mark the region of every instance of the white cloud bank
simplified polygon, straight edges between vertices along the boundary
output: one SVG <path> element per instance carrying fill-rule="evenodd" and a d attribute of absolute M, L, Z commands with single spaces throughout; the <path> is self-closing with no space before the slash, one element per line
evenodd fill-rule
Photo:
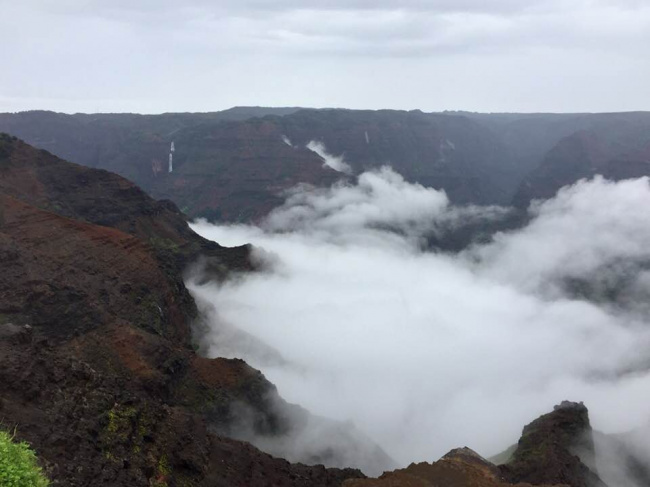
<path fill-rule="evenodd" d="M 190 286 L 195 294 L 214 303 L 219 313 L 212 316 L 213 333 L 207 336 L 210 355 L 241 356 L 275 383 L 283 397 L 323 416 L 352 421 L 401 463 L 435 459 L 453 447 L 468 445 L 488 456 L 516 441 L 523 425 L 564 399 L 586 401 L 595 427 L 608 431 L 625 430 L 647 422 L 650 392 L 650 327 L 643 301 L 650 292 L 650 275 L 643 267 L 650 259 L 650 188 L 647 179 L 614 183 L 598 179 L 563 190 L 555 199 L 536 207 L 532 221 L 524 229 L 497 236 L 493 243 L 476 246 L 456 255 L 422 251 L 421 237 L 467 221 L 500 216 L 499 209 L 453 208 L 443 193 L 407 183 L 391 170 L 360 175 L 358 185 L 296 193 L 261 226 L 218 226 L 199 221 L 192 227 L 201 234 L 225 245 L 254 243 L 260 257 L 274 263 L 271 271 L 249 275 L 222 285 Z M 269 360 L 267 351 L 228 341 L 230 327 L 241 329 L 279 352 L 285 360 Z"/>

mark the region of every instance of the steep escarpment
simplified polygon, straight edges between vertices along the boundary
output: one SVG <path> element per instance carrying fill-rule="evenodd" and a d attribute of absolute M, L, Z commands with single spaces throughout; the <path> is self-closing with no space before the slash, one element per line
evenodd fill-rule
<path fill-rule="evenodd" d="M 311 141 L 321 142 L 331 154 L 343 157 L 356 174 L 386 165 L 390 165 L 408 180 L 426 186 L 445 190 L 452 201 L 459 203 L 489 204 L 506 202 L 508 198 L 508 189 L 516 172 L 515 162 L 510 155 L 510 150 L 488 130 L 465 116 L 429 113 L 424 113 L 418 110 L 406 112 L 390 110 L 368 111 L 346 110 L 303 110 L 278 119 L 284 134 L 297 146 L 305 146 Z"/>
<path fill-rule="evenodd" d="M 534 199 L 547 199 L 553 197 L 561 187 L 572 184 L 581 179 L 590 178 L 597 174 L 612 180 L 630 179 L 650 175 L 650 113 L 630 113 L 628 114 L 597 114 L 577 116 L 567 119 L 559 119 L 552 124 L 542 123 L 543 117 L 534 125 L 542 135 L 536 135 L 539 140 L 538 148 L 545 150 L 537 155 L 538 163 L 522 181 L 512 201 L 517 206 L 524 208 Z"/>
<path fill-rule="evenodd" d="M 190 114 L 151 116 L 141 118 L 131 115 L 100 117 L 90 123 L 78 116 L 46 113 L 4 115 L 0 117 L 0 128 L 80 164 L 108 169 L 133 180 L 156 198 L 172 199 L 188 215 L 235 221 L 257 219 L 282 202 L 281 192 L 300 183 L 326 186 L 345 176 L 326 166 L 322 157 L 306 147 L 311 141 L 320 142 L 329 153 L 344 158 L 356 173 L 389 164 L 409 180 L 447 191 L 453 201 L 461 203 L 506 203 L 520 178 L 510 150 L 487 129 L 464 116 L 400 111 L 300 110 L 237 121 L 197 114 L 194 120 Z M 106 139 L 103 131 L 94 129 L 98 124 L 109 134 L 117 122 L 127 125 L 132 129 Z M 175 143 L 173 171 L 168 173 L 167 160 L 171 141 Z M 69 135 L 78 124 L 94 132 L 78 137 Z M 27 123 L 34 118 L 38 123 Z"/>
<path fill-rule="evenodd" d="M 283 140 L 282 128 L 274 117 L 236 122 L 211 123 L 185 129 L 175 135 L 174 171 L 152 180 L 148 190 L 155 196 L 174 200 L 188 215 L 206 217 L 210 219 L 240 221 L 259 218 L 284 201 L 283 192 L 300 183 L 316 185 L 330 185 L 343 175 L 324 165 L 320 156 L 305 147 L 292 147 Z"/>
<path fill-rule="evenodd" d="M 8 136 L 0 136 L 0 192 L 26 204 L 74 220 L 58 226 L 39 220 L 47 217 L 42 213 L 32 215 L 34 221 L 18 219 L 18 228 L 22 232 L 44 233 L 50 230 L 52 234 L 39 236 L 44 240 L 61 239 L 60 244 L 51 248 L 55 255 L 38 260 L 38 266 L 54 261 L 53 270 L 66 269 L 82 277 L 77 280 L 70 278 L 81 289 L 102 279 L 113 278 L 115 286 L 124 266 L 132 265 L 129 258 L 121 262 L 115 257 L 91 261 L 96 268 L 89 273 L 79 269 L 78 256 L 74 250 L 64 253 L 71 248 L 65 232 L 85 221 L 102 227 L 91 231 L 108 234 L 107 238 L 120 238 L 118 229 L 134 238 L 124 244 L 134 256 L 139 252 L 141 258 L 133 260 L 137 263 L 146 263 L 158 273 L 138 288 L 126 290 L 122 285 L 123 294 L 138 299 L 138 305 L 149 310 L 143 319 L 148 322 L 150 315 L 154 317 L 161 313 L 155 310 L 164 304 L 149 296 L 154 287 L 164 289 L 169 300 L 173 294 L 173 311 L 157 321 L 173 320 L 171 327 L 189 343 L 187 322 L 197 318 L 197 309 L 182 281 L 182 270 L 201 255 L 215 278 L 227 270 L 244 270 L 249 268 L 248 248 L 226 249 L 195 234 L 173 203 L 155 201 L 130 182 L 107 171 L 91 169 L 64 161 L 45 151 L 37 150 L 21 141 Z M 98 246 L 97 253 L 103 258 L 104 254 Z M 127 313 L 133 316 L 133 309 L 127 309 Z M 122 304 L 112 303 L 118 310 Z"/>
<path fill-rule="evenodd" d="M 256 135 L 245 129 L 231 133 L 227 129 L 235 122 L 268 115 L 285 115 L 297 111 L 293 108 L 238 107 L 221 112 L 150 115 L 124 114 L 77 114 L 71 115 L 42 111 L 35 111 L 12 114 L 0 114 L 0 130 L 21 138 L 64 159 L 89 167 L 105 169 L 121 175 L 133 181 L 157 198 L 173 197 L 175 202 L 191 215 L 218 216 L 222 214 L 231 219 L 251 218 L 278 203 L 276 177 L 284 175 L 291 182 L 279 185 L 280 190 L 301 181 L 310 183 L 310 178 L 301 178 L 300 170 L 304 165 L 292 164 L 293 156 L 284 164 L 287 153 L 277 153 L 284 145 L 279 138 L 274 138 L 271 163 L 280 166 L 277 172 L 266 165 L 269 157 L 259 157 L 267 147 L 260 147 L 251 154 L 246 149 L 255 148 L 265 134 Z M 168 157 L 170 145 L 175 139 L 177 150 L 175 167 L 179 167 L 187 157 L 197 157 L 197 168 L 182 176 L 168 173 Z M 213 130 L 204 131 L 202 125 L 224 123 L 225 132 L 213 137 Z M 307 153 L 307 172 L 310 161 L 315 163 L 314 170 L 319 171 L 323 162 L 312 153 Z M 249 211 L 240 215 L 242 206 L 247 199 L 251 200 Z M 207 141 L 213 149 L 202 155 L 201 150 Z M 206 172 L 201 156 L 206 156 L 210 166 Z M 233 163 L 237 163 L 240 173 L 227 168 Z M 188 139 L 182 138 L 181 133 L 189 133 Z M 218 201 L 220 208 L 215 202 L 216 195 L 220 195 Z"/>
<path fill-rule="evenodd" d="M 649 113 L 588 114 L 484 114 L 464 112 L 424 113 L 419 111 L 315 109 L 242 107 L 215 113 L 188 113 L 153 115 L 115 114 L 66 115 L 49 112 L 0 113 L 0 128 L 52 153 L 82 165 L 110 170 L 130 179 L 156 198 L 172 199 L 187 215 L 230 221 L 256 220 L 282 202 L 282 192 L 299 183 L 327 186 L 345 175 L 323 166 L 323 158 L 306 147 L 311 142 L 318 142 L 329 153 L 344 160 L 356 174 L 388 164 L 410 181 L 445 190 L 453 202 L 480 204 L 515 204 L 524 207 L 534 198 L 549 198 L 562 186 L 597 173 L 615 179 L 648 175 Z M 173 171 L 168 172 L 168 158 L 171 142 L 175 143 Z"/>
<path fill-rule="evenodd" d="M 157 250 L 166 250 L 174 254 L 180 270 L 200 254 L 213 256 L 227 262 L 230 267 L 245 268 L 247 251 L 243 248 L 236 251 L 231 249 L 225 250 L 217 244 L 202 238 L 189 229 L 184 216 L 172 202 L 154 200 L 129 180 L 107 171 L 92 169 L 65 161 L 44 150 L 38 150 L 15 138 L 5 136 L 0 139 L 1 172 L 0 188 L 2 192 L 45 210 L 67 217 L 103 226 L 113 227 L 148 242 Z"/>
<path fill-rule="evenodd" d="M 269 115 L 285 115 L 295 112 L 298 108 L 235 107 L 221 112 L 191 113 L 166 113 L 158 115 L 144 115 L 129 113 L 66 114 L 40 110 L 0 114 L 0 132 L 6 132 L 18 137 L 39 148 L 45 149 L 64 159 L 90 167 L 106 169 L 117 173 L 146 187 L 144 183 L 166 168 L 169 141 L 180 130 L 205 123 L 221 121 L 239 121 Z"/>
<path fill-rule="evenodd" d="M 249 427 L 260 436 L 280 435 L 293 424 L 285 412 L 289 407 L 263 375 L 239 360 L 199 358 L 191 347 L 191 322 L 196 316 L 196 306 L 184 287 L 179 268 L 182 262 L 205 252 L 213 276 L 247 268 L 247 250 L 205 246 L 203 240 L 181 225 L 181 215 L 164 205 L 158 212 L 156 204 L 127 182 L 108 173 L 71 165 L 9 137 L 0 138 L 0 408 L 2 426 L 16 431 L 17 438 L 31 442 L 50 477 L 63 485 L 267 485 L 270 479 L 277 485 L 339 485 L 344 478 L 362 476 L 358 470 L 336 470 L 292 464 L 260 452 L 249 444 L 218 436 L 243 407 L 259 421 Z M 117 228 L 124 224 L 134 233 L 88 221 L 105 217 L 103 213 L 92 214 L 86 208 L 112 208 L 111 199 L 121 200 L 112 214 Z M 159 248 L 155 239 L 175 239 L 179 248 Z M 92 191 L 82 193 L 85 180 Z M 167 262 L 167 253 L 180 256 Z"/>
<path fill-rule="evenodd" d="M 46 335 L 66 337 L 91 330 L 110 320 L 115 324 L 131 322 L 158 335 L 183 342 L 188 340 L 187 320 L 191 318 L 184 302 L 184 297 L 160 269 L 154 254 L 146 243 L 115 229 L 86 224 L 41 210 L 8 196 L 2 195 L 3 219 L 2 229 L 3 299 L 2 314 L 5 320 L 28 323 L 39 327 Z"/>
<path fill-rule="evenodd" d="M 524 208 L 534 199 L 548 199 L 554 196 L 558 189 L 575 182 L 583 177 L 592 177 L 602 171 L 602 167 L 608 157 L 606 149 L 594 134 L 587 132 L 578 132 L 559 141 L 546 155 L 542 163 L 522 184 L 514 199 L 514 205 Z"/>
<path fill-rule="evenodd" d="M 581 179 L 590 178 L 599 175 L 614 181 L 637 178 L 650 175 L 650 139 L 647 147 L 640 150 L 625 152 L 618 152 L 615 148 L 605 145 L 599 135 L 589 132 L 578 132 L 559 141 L 557 145 L 547 153 L 541 165 L 524 180 L 514 199 L 515 206 L 525 208 L 534 198 L 543 200 L 551 198 L 564 186 L 572 184 Z"/>

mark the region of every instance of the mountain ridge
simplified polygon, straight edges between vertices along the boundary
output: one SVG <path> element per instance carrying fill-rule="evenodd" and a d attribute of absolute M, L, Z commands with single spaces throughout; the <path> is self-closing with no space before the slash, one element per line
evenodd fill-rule
<path fill-rule="evenodd" d="M 532 199 L 551 197 L 561 186 L 591 175 L 593 171 L 569 170 L 554 155 L 564 139 L 582 132 L 590 132 L 611 154 L 607 162 L 596 167 L 595 171 L 614 178 L 632 177 L 650 172 L 644 163 L 650 146 L 650 112 L 563 114 L 485 114 L 469 112 L 425 113 L 421 111 L 238 107 L 222 112 L 161 114 L 157 115 L 114 114 L 59 114 L 51 112 L 24 112 L 0 115 L 0 129 L 74 162 L 115 172 L 135 182 L 156 198 L 171 199 L 189 216 L 225 221 L 256 221 L 282 202 L 284 191 L 300 183 L 327 186 L 348 176 L 325 167 L 323 158 L 305 146 L 310 142 L 320 142 L 332 156 L 341 157 L 353 168 L 353 175 L 389 164 L 409 181 L 446 191 L 452 202 L 459 204 L 492 204 L 526 206 Z M 176 143 L 173 173 L 166 170 L 171 141 Z"/>

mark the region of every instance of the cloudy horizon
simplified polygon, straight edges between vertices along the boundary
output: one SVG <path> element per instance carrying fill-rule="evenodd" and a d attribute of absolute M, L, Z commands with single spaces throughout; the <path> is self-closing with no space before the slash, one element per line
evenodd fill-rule
<path fill-rule="evenodd" d="M 650 4 L 633 0 L 550 0 L 528 1 L 500 0 L 492 2 L 439 0 L 322 2 L 290 0 L 221 1 L 191 0 L 184 2 L 69 0 L 27 0 L 20 2 L 0 1 L 4 13 L 0 22 L 5 68 L 0 79 L 0 112 L 43 109 L 67 112 L 132 112 L 149 113 L 222 110 L 234 106 L 283 106 L 414 109 L 428 111 L 461 110 L 488 112 L 600 112 L 650 110 L 650 64 L 645 51 L 650 42 Z"/>

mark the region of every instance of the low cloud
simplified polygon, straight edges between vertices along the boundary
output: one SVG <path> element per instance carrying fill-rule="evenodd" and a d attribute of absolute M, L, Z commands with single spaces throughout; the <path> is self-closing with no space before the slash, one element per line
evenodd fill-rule
<path fill-rule="evenodd" d="M 311 141 L 307 144 L 307 148 L 317 154 L 323 159 L 324 163 L 323 165 L 328 167 L 338 172 L 341 172 L 347 174 L 352 174 L 352 169 L 344 160 L 343 156 L 335 156 L 329 153 L 323 143 L 318 141 Z"/>
<path fill-rule="evenodd" d="M 436 459 L 451 448 L 468 445 L 488 457 L 516 441 L 523 425 L 564 399 L 581 400 L 589 407 L 594 426 L 607 432 L 625 430 L 647 423 L 647 391 L 650 386 L 650 329 L 643 301 L 650 291 L 650 279 L 644 270 L 650 258 L 650 215 L 644 210 L 650 203 L 648 179 L 612 183 L 599 179 L 583 181 L 560 192 L 555 199 L 532 208 L 531 221 L 521 229 L 496 235 L 490 243 L 476 244 L 459 253 L 427 251 L 426 236 L 434 234 L 443 239 L 447 230 L 482 220 L 491 222 L 504 216 L 502 208 L 453 208 L 442 192 L 407 183 L 398 175 L 386 169 L 361 175 L 355 185 L 341 184 L 325 190 L 299 189 L 259 227 L 214 225 L 199 221 L 192 227 L 204 236 L 229 246 L 249 242 L 258 248 L 258 257 L 270 263 L 268 271 L 246 275 L 219 286 L 190 284 L 195 296 L 216 305 L 204 345 L 210 355 L 238 356 L 261 369 L 286 399 L 320 415 L 353 423 L 400 463 Z M 239 346 L 227 340 L 232 327 L 255 338 L 256 347 Z M 622 282 L 630 292 L 623 296 L 607 291 Z M 268 360 L 268 350 L 261 355 L 259 342 L 275 352 L 282 360 Z"/>
<path fill-rule="evenodd" d="M 330 188 L 310 188 L 298 187 L 288 192 L 285 204 L 270 215 L 262 225 L 267 232 L 276 233 L 292 232 L 333 243 L 362 245 L 370 241 L 381 246 L 392 243 L 399 247 L 417 247 L 425 245 L 428 237 L 439 237 L 451 230 L 480 221 L 484 222 L 498 220 L 506 216 L 509 210 L 497 206 L 483 207 L 474 206 L 456 207 L 452 206 L 445 192 L 432 190 L 421 185 L 406 182 L 403 177 L 387 167 L 361 174 L 353 186 L 345 182 L 337 184 Z"/>

